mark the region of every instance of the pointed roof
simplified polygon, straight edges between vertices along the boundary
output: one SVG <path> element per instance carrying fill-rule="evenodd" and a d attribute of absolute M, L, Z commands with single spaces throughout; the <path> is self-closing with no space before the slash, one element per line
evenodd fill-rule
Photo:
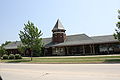
<path fill-rule="evenodd" d="M 59 30 L 65 30 L 62 24 L 59 19 L 58 19 L 52 31 Z"/>

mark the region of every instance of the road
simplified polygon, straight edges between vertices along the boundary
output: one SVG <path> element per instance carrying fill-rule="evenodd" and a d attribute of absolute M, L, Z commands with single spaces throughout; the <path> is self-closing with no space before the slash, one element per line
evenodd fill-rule
<path fill-rule="evenodd" d="M 10 63 L 0 63 L 0 74 L 3 79 L 4 80 L 120 80 L 120 64 L 26 64 Z"/>

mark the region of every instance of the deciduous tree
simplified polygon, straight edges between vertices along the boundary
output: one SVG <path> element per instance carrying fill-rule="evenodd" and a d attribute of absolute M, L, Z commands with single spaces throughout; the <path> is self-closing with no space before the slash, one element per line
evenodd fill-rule
<path fill-rule="evenodd" d="M 40 29 L 39 31 L 38 28 L 31 22 L 29 20 L 27 24 L 24 24 L 24 26 L 23 31 L 20 31 L 19 36 L 23 44 L 30 52 L 31 56 L 31 61 L 33 56 L 33 55 L 37 54 L 37 56 L 40 55 L 38 56 L 42 55 L 42 51 L 41 50 L 43 45 L 41 35 L 42 37 L 42 33 Z"/>

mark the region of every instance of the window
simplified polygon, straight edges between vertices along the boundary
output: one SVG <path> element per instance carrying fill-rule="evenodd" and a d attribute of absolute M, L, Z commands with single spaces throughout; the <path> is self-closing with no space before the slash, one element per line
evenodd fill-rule
<path fill-rule="evenodd" d="M 57 53 L 58 52 L 58 48 L 55 48 L 55 52 Z"/>
<path fill-rule="evenodd" d="M 76 52 L 76 47 L 72 47 L 71 50 L 72 48 L 72 52 Z"/>
<path fill-rule="evenodd" d="M 54 49 L 56 53 L 63 52 L 65 50 L 62 48 L 56 48 Z"/>
<path fill-rule="evenodd" d="M 63 52 L 64 51 L 63 48 L 60 48 L 60 52 Z"/>
<path fill-rule="evenodd" d="M 107 51 L 107 46 L 105 45 L 100 45 L 100 52 L 104 52 Z"/>

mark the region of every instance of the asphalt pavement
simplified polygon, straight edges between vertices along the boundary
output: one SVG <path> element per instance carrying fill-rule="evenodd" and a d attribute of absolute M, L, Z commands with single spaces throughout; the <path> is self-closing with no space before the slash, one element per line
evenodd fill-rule
<path fill-rule="evenodd" d="M 30 64 L 8 63 L 0 63 L 0 74 L 3 80 L 120 80 L 120 64 Z"/>

